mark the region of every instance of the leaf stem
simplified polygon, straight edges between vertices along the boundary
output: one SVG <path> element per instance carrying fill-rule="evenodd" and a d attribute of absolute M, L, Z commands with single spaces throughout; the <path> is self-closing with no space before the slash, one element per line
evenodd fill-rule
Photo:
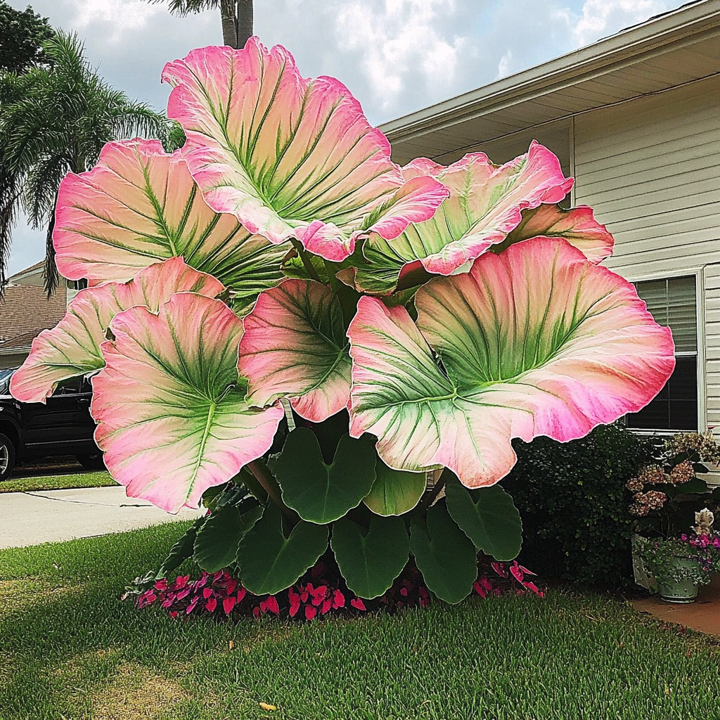
<path fill-rule="evenodd" d="M 279 485 L 270 471 L 263 461 L 259 459 L 251 462 L 246 466 L 260 485 L 266 492 L 270 500 L 275 503 L 289 520 L 297 521 L 297 515 L 283 502 Z"/>
<path fill-rule="evenodd" d="M 345 285 L 335 276 L 340 269 L 340 267 L 337 263 L 324 259 L 324 263 L 328 276 L 329 283 L 332 289 L 337 293 L 340 288 Z"/>
<path fill-rule="evenodd" d="M 302 261 L 306 271 L 312 279 L 322 283 L 322 281 L 310 258 L 301 243 L 296 239 L 292 237 L 291 242 L 301 260 Z"/>
<path fill-rule="evenodd" d="M 432 489 L 423 499 L 417 507 L 418 514 L 424 514 L 439 494 L 452 474 L 452 472 L 447 468 L 445 468 L 437 482 L 434 485 Z"/>
<path fill-rule="evenodd" d="M 337 278 L 337 274 L 341 269 L 340 265 L 331 261 L 325 260 L 325 266 L 329 279 L 329 283 L 340 304 L 343 316 L 343 323 L 346 330 L 356 313 L 358 300 L 362 296 L 354 288 L 344 283 Z"/>
<path fill-rule="evenodd" d="M 423 266 L 419 264 L 418 266 L 410 271 L 399 279 L 395 292 L 397 292 L 424 284 L 435 276 L 425 270 Z"/>
<path fill-rule="evenodd" d="M 253 474 L 249 471 L 247 467 L 243 467 L 236 477 L 240 483 L 244 484 L 250 494 L 262 504 L 267 503 L 268 495 L 264 488 L 258 481 Z"/>

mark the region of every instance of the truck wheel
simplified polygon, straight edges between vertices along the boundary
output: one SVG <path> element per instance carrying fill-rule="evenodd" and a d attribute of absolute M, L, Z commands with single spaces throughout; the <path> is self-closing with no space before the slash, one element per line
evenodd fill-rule
<path fill-rule="evenodd" d="M 0 481 L 6 480 L 10 475 L 14 468 L 16 454 L 14 446 L 9 438 L 0 432 Z"/>
<path fill-rule="evenodd" d="M 106 469 L 103 460 L 103 455 L 100 451 L 96 453 L 76 455 L 76 458 L 81 465 L 88 470 L 101 470 Z"/>

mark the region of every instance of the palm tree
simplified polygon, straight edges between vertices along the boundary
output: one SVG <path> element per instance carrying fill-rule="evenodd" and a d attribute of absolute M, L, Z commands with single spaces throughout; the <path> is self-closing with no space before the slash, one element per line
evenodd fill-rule
<path fill-rule="evenodd" d="M 83 45 L 76 36 L 59 33 L 43 45 L 50 62 L 47 67 L 36 66 L 21 74 L 0 73 L 0 176 L 0 293 L 4 283 L 11 242 L 11 234 L 20 210 L 25 212 L 34 228 L 46 227 L 45 289 L 50 294 L 58 282 L 52 239 L 58 190 L 62 178 L 69 172 L 79 173 L 90 169 L 97 161 L 101 149 L 107 141 L 139 135 L 167 140 L 169 122 L 165 116 L 157 113 L 144 103 L 132 101 L 124 93 L 109 86 L 85 60 Z"/>
<path fill-rule="evenodd" d="M 253 33 L 253 0 L 149 0 L 154 3 L 167 2 L 171 13 L 183 16 L 193 13 L 197 13 L 209 9 L 219 9 L 221 16 L 223 39 L 224 44 L 234 48 L 242 48 Z"/>

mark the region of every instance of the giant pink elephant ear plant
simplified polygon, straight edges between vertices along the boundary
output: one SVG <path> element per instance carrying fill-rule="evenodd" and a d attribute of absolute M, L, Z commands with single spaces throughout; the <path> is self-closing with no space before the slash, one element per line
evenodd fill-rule
<path fill-rule="evenodd" d="M 21 401 L 43 401 L 61 382 L 93 372 L 95 436 L 110 472 L 131 496 L 145 498 L 171 513 L 203 503 L 212 509 L 179 545 L 165 572 L 191 552 L 207 571 L 229 566 L 252 594 L 274 593 L 289 587 L 325 554 L 332 552 L 348 588 L 364 599 L 383 595 L 412 557 L 429 588 L 441 599 L 457 603 L 473 589 L 478 550 L 503 561 L 515 558 L 521 546 L 521 522 L 509 496 L 497 485 L 514 465 L 513 437 L 528 441 L 541 434 L 565 442 L 645 406 L 666 383 L 674 367 L 671 333 L 655 323 L 631 285 L 599 263 L 612 252 L 613 239 L 588 208 L 559 209 L 572 183 L 551 151 L 534 142 L 527 153 L 500 167 L 475 152 L 447 168 L 422 158 L 402 169 L 391 161 L 388 140 L 367 122 L 356 99 L 334 78 L 303 79 L 286 49 L 266 49 L 253 37 L 242 51 L 209 46 L 167 66 L 162 77 L 172 85 L 168 114 L 185 128 L 186 146 L 169 155 L 153 140 L 108 143 L 93 171 L 65 177 L 60 190 L 54 237 L 59 270 L 68 278 L 92 281 L 71 301 L 65 319 L 35 340 L 30 357 L 12 379 L 12 393 Z M 444 499 L 425 491 L 430 471 L 446 489 Z"/>

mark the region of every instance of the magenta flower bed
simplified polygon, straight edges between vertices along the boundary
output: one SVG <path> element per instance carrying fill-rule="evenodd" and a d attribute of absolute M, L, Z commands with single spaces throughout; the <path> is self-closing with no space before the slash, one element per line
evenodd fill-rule
<path fill-rule="evenodd" d="M 411 566 L 383 596 L 372 601 L 363 600 L 347 589 L 338 574 L 320 562 L 308 574 L 304 580 L 275 595 L 257 596 L 250 593 L 224 569 L 213 573 L 203 572 L 197 580 L 191 580 L 189 575 L 177 576 L 172 582 L 166 578 L 155 581 L 151 587 L 137 594 L 127 593 L 123 599 L 133 596 L 139 609 L 155 606 L 167 611 L 172 618 L 186 618 L 191 615 L 210 615 L 218 619 L 242 616 L 260 617 L 265 615 L 310 621 L 329 614 L 360 614 L 377 609 L 393 611 L 406 607 L 427 607 L 433 598 L 417 569 Z M 473 594 L 485 598 L 491 595 L 499 596 L 504 592 L 523 594 L 529 592 L 544 598 L 544 594 L 530 578 L 536 574 L 514 561 L 510 564 L 491 562 L 484 567 L 473 585 Z"/>

